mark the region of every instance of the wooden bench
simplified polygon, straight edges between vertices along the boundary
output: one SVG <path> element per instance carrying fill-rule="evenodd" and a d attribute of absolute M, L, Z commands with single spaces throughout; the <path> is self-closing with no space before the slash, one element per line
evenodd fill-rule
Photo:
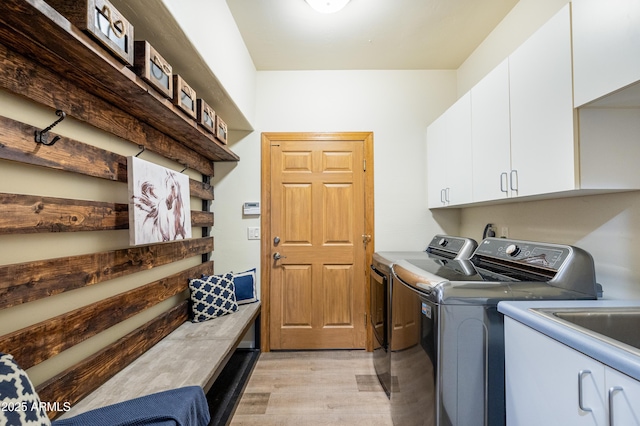
<path fill-rule="evenodd" d="M 166 390 L 195 385 L 203 388 L 205 392 L 209 390 L 246 333 L 255 322 L 260 312 L 260 302 L 239 306 L 238 312 L 204 322 L 198 323 L 185 322 L 126 367 L 76 404 L 60 418 L 67 418 L 97 408 Z"/>

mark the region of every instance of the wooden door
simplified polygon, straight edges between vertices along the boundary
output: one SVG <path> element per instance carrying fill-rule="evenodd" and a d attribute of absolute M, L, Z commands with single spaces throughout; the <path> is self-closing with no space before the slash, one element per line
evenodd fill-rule
<path fill-rule="evenodd" d="M 270 267 L 262 269 L 269 275 L 267 290 L 263 286 L 263 301 L 268 290 L 269 349 L 302 349 L 365 348 L 367 341 L 367 255 L 368 231 L 365 218 L 365 142 L 362 133 L 355 139 L 352 134 L 292 134 L 278 135 L 268 134 L 269 142 L 263 149 L 269 149 L 270 167 L 269 233 L 264 231 L 263 254 Z M 274 259 L 277 252 L 282 258 Z"/>

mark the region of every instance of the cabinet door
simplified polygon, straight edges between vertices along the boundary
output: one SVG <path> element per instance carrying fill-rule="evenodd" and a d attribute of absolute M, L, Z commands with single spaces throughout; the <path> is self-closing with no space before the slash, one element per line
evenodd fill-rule
<path fill-rule="evenodd" d="M 510 148 L 509 74 L 508 60 L 505 60 L 480 81 L 471 91 L 471 110 L 473 189 L 473 200 L 479 202 L 509 197 L 509 189 L 507 178 L 511 169 Z"/>
<path fill-rule="evenodd" d="M 640 382 L 630 377 L 611 368 L 607 367 L 606 372 L 606 387 L 608 395 L 610 414 L 610 426 L 636 426 L 640 425 Z"/>
<path fill-rule="evenodd" d="M 428 200 L 429 208 L 468 203 L 472 202 L 471 125 L 471 115 L 470 92 L 463 96 L 427 128 L 427 170 Z"/>
<path fill-rule="evenodd" d="M 511 149 L 514 184 L 518 189 L 517 194 L 521 196 L 543 194 L 575 189 L 576 181 L 573 98 L 572 87 L 571 43 L 569 5 L 567 5 L 548 21 L 509 57 L 511 117 Z"/>
<path fill-rule="evenodd" d="M 471 96 L 468 91 L 446 112 L 447 130 L 447 144 L 446 148 L 447 156 L 447 176 L 448 198 L 450 206 L 472 202 L 472 169 L 471 124 Z"/>
<path fill-rule="evenodd" d="M 636 0 L 572 0 L 572 18 L 575 102 L 576 107 L 582 105 L 640 80 L 640 19 L 640 3 Z"/>
<path fill-rule="evenodd" d="M 512 319 L 505 317 L 505 384 L 507 425 L 520 426 L 563 425 L 579 426 L 584 425 L 606 425 L 606 413 L 604 389 L 605 378 L 604 365 Z"/>
<path fill-rule="evenodd" d="M 428 192 L 427 196 L 429 208 L 434 208 L 441 207 L 445 205 L 443 192 L 446 187 L 446 163 L 447 159 L 446 144 L 446 116 L 442 115 L 427 128 L 427 184 Z"/>

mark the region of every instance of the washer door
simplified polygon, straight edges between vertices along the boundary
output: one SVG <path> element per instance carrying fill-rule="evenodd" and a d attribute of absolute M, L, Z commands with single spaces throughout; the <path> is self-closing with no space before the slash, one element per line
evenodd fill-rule
<path fill-rule="evenodd" d="M 387 303 L 388 281 L 387 276 L 379 271 L 373 265 L 371 266 L 370 283 L 371 313 L 370 318 L 375 337 L 377 341 L 373 345 L 388 346 L 387 313 Z"/>
<path fill-rule="evenodd" d="M 445 421 L 438 423 L 438 382 L 437 378 L 438 346 L 438 331 L 439 317 L 438 306 L 425 299 L 416 291 L 394 278 L 392 282 L 392 299 L 391 364 L 392 387 L 391 398 L 391 415 L 394 424 L 399 425 L 441 426 L 455 424 Z"/>
<path fill-rule="evenodd" d="M 388 277 L 376 269 L 371 265 L 370 282 L 371 312 L 370 319 L 374 337 L 374 350 L 373 355 L 374 367 L 379 380 L 388 397 L 390 397 L 391 386 L 390 363 L 390 355 L 388 351 L 388 306 L 387 302 L 388 296 Z"/>

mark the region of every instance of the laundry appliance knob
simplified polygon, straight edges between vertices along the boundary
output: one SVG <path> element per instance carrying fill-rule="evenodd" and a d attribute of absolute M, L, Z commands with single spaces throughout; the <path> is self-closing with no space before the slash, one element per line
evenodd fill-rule
<path fill-rule="evenodd" d="M 520 252 L 521 251 L 519 247 L 515 244 L 511 244 L 505 249 L 505 253 L 510 256 L 513 257 L 517 256 Z"/>

